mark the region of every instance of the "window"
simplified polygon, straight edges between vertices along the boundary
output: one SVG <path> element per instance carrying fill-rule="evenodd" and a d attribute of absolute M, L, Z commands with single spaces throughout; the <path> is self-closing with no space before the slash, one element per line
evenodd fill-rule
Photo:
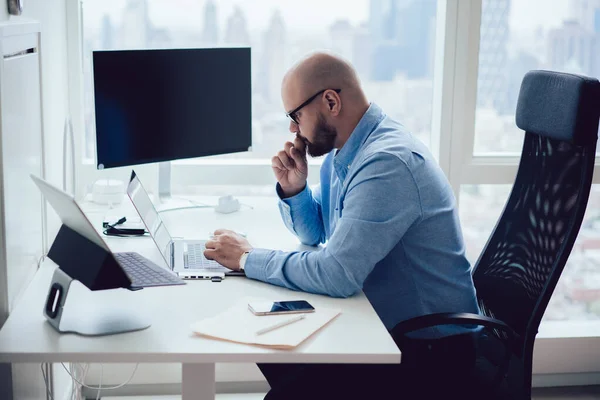
<path fill-rule="evenodd" d="M 429 145 L 431 125 L 435 34 L 436 0 L 364 0 L 353 2 L 308 0 L 294 7 L 276 0 L 243 1 L 139 0 L 83 0 L 83 81 L 85 124 L 82 150 L 84 159 L 92 160 L 95 156 L 95 145 L 91 51 L 97 49 L 252 46 L 253 134 L 253 151 L 173 163 L 173 191 L 186 192 L 198 190 L 197 184 L 207 185 L 207 174 L 201 177 L 198 164 L 229 163 L 238 165 L 232 171 L 230 185 L 272 184 L 273 176 L 248 170 L 270 169 L 270 160 L 292 137 L 280 97 L 280 84 L 286 70 L 296 61 L 309 52 L 322 49 L 334 51 L 352 62 L 357 69 L 368 98 L 382 106 L 387 114 L 399 120 L 423 141 Z M 258 176 L 270 177 L 268 183 Z M 213 192 L 221 190 L 213 185 Z"/>
<path fill-rule="evenodd" d="M 475 263 L 499 217 L 508 198 L 514 178 L 523 141 L 524 133 L 515 125 L 515 111 L 521 82 L 525 73 L 532 69 L 548 69 L 600 77 L 600 65 L 595 47 L 600 40 L 600 34 L 595 31 L 595 12 L 600 9 L 600 1 L 548 1 L 536 0 L 524 2 L 505 0 L 482 0 L 479 36 L 478 71 L 474 119 L 474 140 L 466 146 L 473 150 L 453 160 L 467 173 L 454 178 L 453 183 L 459 190 L 459 208 L 469 260 Z M 596 221 L 600 214 L 600 186 L 594 185 L 591 193 L 585 218 L 573 250 L 544 316 L 543 322 L 552 321 L 598 320 L 600 300 L 600 273 L 597 266 L 600 261 L 596 248 Z"/>
<path fill-rule="evenodd" d="M 588 203 L 587 211 L 567 264 L 564 269 L 544 316 L 543 321 L 584 320 L 600 320 L 600 236 L 599 232 L 600 220 L 600 185 L 593 185 Z M 463 228 L 467 251 L 467 255 L 470 261 L 474 265 L 499 218 L 510 193 L 511 185 L 463 185 L 461 189 L 460 198 L 461 203 L 460 216 Z"/>
<path fill-rule="evenodd" d="M 499 0 L 483 0 L 482 6 L 475 137 L 474 150 L 475 155 L 490 154 L 514 154 L 520 151 L 522 143 L 522 135 L 515 125 L 515 112 L 521 80 L 526 72 L 533 69 L 544 69 L 576 73 L 592 76 L 600 76 L 600 34 L 595 17 L 600 14 L 600 1 L 533 0 L 523 1 Z"/>

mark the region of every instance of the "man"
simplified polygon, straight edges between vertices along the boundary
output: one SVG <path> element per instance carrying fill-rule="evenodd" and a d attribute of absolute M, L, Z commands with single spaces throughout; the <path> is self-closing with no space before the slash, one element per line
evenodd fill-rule
<path fill-rule="evenodd" d="M 208 241 L 205 255 L 234 270 L 244 269 L 247 277 L 298 290 L 338 297 L 349 297 L 363 290 L 388 331 L 401 321 L 421 315 L 440 312 L 479 312 L 452 191 L 443 173 L 425 146 L 416 139 L 399 123 L 386 116 L 381 108 L 367 100 L 355 71 L 347 62 L 330 54 L 316 53 L 299 62 L 285 76 L 282 85 L 282 98 L 290 123 L 289 130 L 297 135 L 272 160 L 272 168 L 276 177 L 280 211 L 286 225 L 305 245 L 327 244 L 322 250 L 311 252 L 285 252 L 254 248 L 242 237 L 228 230 L 216 230 L 214 240 Z M 273 389 L 284 398 L 301 397 L 299 375 L 316 379 L 325 376 L 331 384 L 334 376 L 347 382 L 352 373 L 351 366 L 311 366 L 259 365 Z M 306 153 L 314 157 L 326 155 L 320 173 L 320 186 L 312 189 L 306 184 L 308 171 Z M 465 330 L 454 326 L 444 326 L 421 332 L 421 337 L 442 337 Z M 379 374 L 376 369 L 371 369 L 371 377 Z"/>

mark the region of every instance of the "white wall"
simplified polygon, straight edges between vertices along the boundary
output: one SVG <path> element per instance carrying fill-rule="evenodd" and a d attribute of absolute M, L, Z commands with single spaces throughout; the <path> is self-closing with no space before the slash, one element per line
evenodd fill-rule
<path fill-rule="evenodd" d="M 24 2 L 23 15 L 18 17 L 8 15 L 6 0 L 0 0 L 0 22 L 8 19 L 15 20 L 22 18 L 34 19 L 41 22 L 42 28 L 41 59 L 42 64 L 43 112 L 43 121 L 45 146 L 46 176 L 50 181 L 56 184 L 62 184 L 62 140 L 63 122 L 68 110 L 68 99 L 66 25 L 66 1 L 72 0 L 28 0 Z M 37 399 L 46 398 L 39 364 L 20 364 L 13 367 L 13 394 L 15 399 Z M 66 383 L 65 373 L 61 368 L 55 368 L 55 378 L 56 398 L 62 399 Z M 60 225 L 56 217 L 52 215 L 49 221 L 50 240 L 57 231 Z"/>
<path fill-rule="evenodd" d="M 41 22 L 42 28 L 41 58 L 42 64 L 43 110 L 46 168 L 46 178 L 53 183 L 62 185 L 62 140 L 64 120 L 68 111 L 68 80 L 67 57 L 66 2 L 71 0 L 27 0 L 24 4 L 23 17 L 35 19 Z"/>

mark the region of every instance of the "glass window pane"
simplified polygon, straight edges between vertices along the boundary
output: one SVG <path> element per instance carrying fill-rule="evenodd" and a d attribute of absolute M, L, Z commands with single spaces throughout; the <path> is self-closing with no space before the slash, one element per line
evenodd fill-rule
<path fill-rule="evenodd" d="M 515 112 L 521 81 L 526 72 L 533 69 L 543 69 L 575 73 L 600 77 L 600 0 L 529 0 L 525 1 L 507 0 L 482 0 L 479 65 L 474 152 L 478 154 L 487 153 L 518 153 L 522 147 L 523 133 L 515 126 Z"/>
<path fill-rule="evenodd" d="M 572 251 L 547 308 L 543 319 L 547 321 L 556 320 L 595 320 L 600 319 L 600 233 L 600 185 L 593 185 L 583 223 Z M 462 185 L 460 195 L 460 216 L 467 249 L 467 255 L 472 264 L 476 262 L 500 216 L 511 189 L 511 185 Z"/>
<path fill-rule="evenodd" d="M 357 69 L 369 99 L 381 105 L 387 114 L 399 120 L 428 145 L 430 136 L 436 5 L 437 0 L 383 0 L 335 1 L 305 0 L 302 4 L 272 0 L 241 1 L 143 0 L 83 0 L 83 13 L 85 132 L 85 157 L 93 158 L 95 154 L 91 51 L 97 49 L 164 48 L 252 46 L 252 72 L 253 152 L 219 156 L 225 158 L 255 158 L 270 159 L 291 137 L 280 97 L 280 85 L 284 72 L 299 58 L 314 50 L 331 50 L 347 58 Z"/>

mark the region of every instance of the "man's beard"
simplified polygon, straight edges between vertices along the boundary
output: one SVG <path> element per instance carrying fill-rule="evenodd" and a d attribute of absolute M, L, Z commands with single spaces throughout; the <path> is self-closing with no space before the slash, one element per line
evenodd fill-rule
<path fill-rule="evenodd" d="M 333 127 L 327 124 L 323 115 L 320 113 L 314 137 L 312 142 L 305 140 L 307 148 L 307 153 L 312 157 L 319 157 L 331 152 L 334 148 L 335 141 L 337 136 L 337 130 Z"/>

